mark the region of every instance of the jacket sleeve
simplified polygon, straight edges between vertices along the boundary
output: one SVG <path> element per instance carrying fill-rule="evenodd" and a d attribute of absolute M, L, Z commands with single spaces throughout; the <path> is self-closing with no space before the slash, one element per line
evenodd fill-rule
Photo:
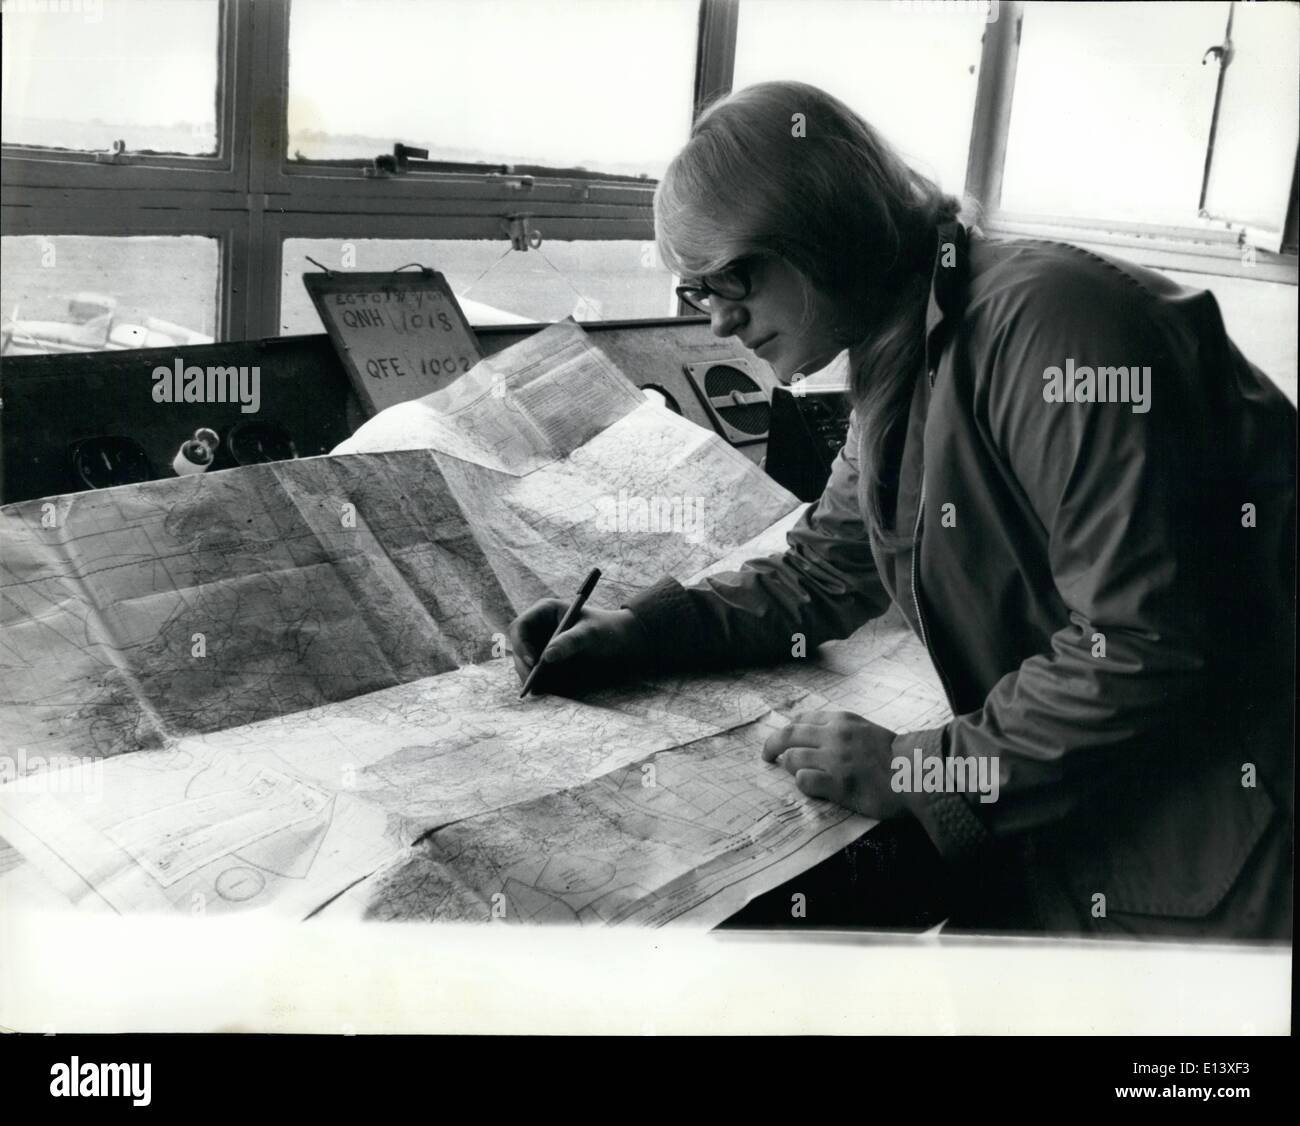
<path fill-rule="evenodd" d="M 626 603 L 646 632 L 652 659 L 658 671 L 670 672 L 771 663 L 790 657 L 798 635 L 803 635 L 808 651 L 825 641 L 847 637 L 864 622 L 885 612 L 890 601 L 877 572 L 858 502 L 860 426 L 854 412 L 845 443 L 835 461 L 823 495 L 809 507 L 787 535 L 788 549 L 783 553 L 748 561 L 739 571 L 714 575 L 688 588 L 669 577 Z"/>
<path fill-rule="evenodd" d="M 1046 647 L 997 681 L 980 708 L 932 730 L 899 734 L 893 745 L 896 755 L 990 760 L 999 780 L 998 800 L 985 803 L 977 793 L 916 795 L 914 811 L 949 862 L 969 860 L 991 837 L 1014 834 L 1061 819 L 1122 770 L 1180 769 L 1167 755 L 1177 748 L 1179 725 L 1200 724 L 1212 692 L 1206 562 L 1229 551 L 1227 539 L 1242 532 L 1239 512 L 1215 497 L 1214 421 L 1197 363 L 1196 333 L 1137 285 L 1129 296 L 1090 280 L 1035 286 L 999 311 L 973 366 L 974 415 L 1010 483 L 1044 530 L 1051 580 L 1069 616 Z M 1149 367 L 1147 410 L 1123 402 L 1053 402 L 1045 396 L 1047 369 L 1068 367 Z M 954 535 L 938 519 L 943 497 L 930 497 L 924 535 Z"/>

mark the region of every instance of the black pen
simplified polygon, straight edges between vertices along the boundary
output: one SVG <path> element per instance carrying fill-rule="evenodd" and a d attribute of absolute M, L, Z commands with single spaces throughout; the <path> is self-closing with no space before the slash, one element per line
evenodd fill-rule
<path fill-rule="evenodd" d="M 521 700 L 528 693 L 535 678 L 542 666 L 544 654 L 556 637 L 569 628 L 577 618 L 601 576 L 601 571 L 597 568 L 593 568 L 584 581 L 577 595 L 565 613 L 524 682 L 520 695 Z"/>

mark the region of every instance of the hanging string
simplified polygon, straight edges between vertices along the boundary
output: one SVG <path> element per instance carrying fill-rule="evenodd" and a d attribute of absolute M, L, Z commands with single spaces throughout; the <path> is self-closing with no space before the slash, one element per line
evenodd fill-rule
<path fill-rule="evenodd" d="M 512 251 L 513 247 L 508 245 L 506 249 L 498 258 L 493 261 L 466 287 L 461 292 L 461 296 L 467 297 L 473 288 Z"/>
<path fill-rule="evenodd" d="M 553 271 L 561 278 L 574 294 L 578 297 L 580 301 L 587 303 L 589 307 L 594 311 L 596 307 L 593 299 L 588 297 L 577 289 L 563 272 L 537 247 L 536 251 Z"/>
<path fill-rule="evenodd" d="M 573 284 L 565 273 L 538 247 L 533 247 L 534 251 L 539 255 L 546 264 L 565 284 L 576 297 L 594 311 L 596 307 L 595 301 L 582 292 Z M 470 284 L 460 291 L 460 296 L 467 297 L 479 282 L 514 250 L 514 246 L 507 246 L 506 250 L 477 275 Z"/>

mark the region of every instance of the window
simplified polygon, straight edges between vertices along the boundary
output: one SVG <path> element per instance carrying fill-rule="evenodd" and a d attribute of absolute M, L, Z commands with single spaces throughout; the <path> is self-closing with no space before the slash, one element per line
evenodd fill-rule
<path fill-rule="evenodd" d="M 7 236 L 0 240 L 0 302 L 4 317 L 0 329 L 0 355 L 113 350 L 212 342 L 218 321 L 219 250 L 216 239 L 199 237 L 148 237 Z"/>
<path fill-rule="evenodd" d="M 385 271 L 416 262 L 444 273 L 471 325 L 557 321 L 571 315 L 580 320 L 653 318 L 671 316 L 676 308 L 672 277 L 656 262 L 653 243 L 627 240 L 544 242 L 541 247 L 523 252 L 503 248 L 502 241 L 474 240 L 287 239 L 284 243 L 280 331 L 283 335 L 324 331 L 300 276 L 318 269 L 309 258 L 330 269 L 347 268 L 362 271 Z"/>
<path fill-rule="evenodd" d="M 1043 3 L 1026 6 L 1017 65 L 1001 202 L 1006 211 L 1190 224 L 1196 221 L 1218 78 L 1217 66 L 1200 62 L 1206 49 L 1222 40 L 1228 9 L 1227 3 L 1165 5 L 1161 3 Z"/>
<path fill-rule="evenodd" d="M 104 152 L 122 140 L 128 151 L 197 155 L 217 153 L 217 118 L 219 7 L 217 0 L 106 0 L 99 4 L 49 4 L 46 8 L 5 6 L 3 42 L 3 109 L 0 126 L 5 144 Z"/>
<path fill-rule="evenodd" d="M 1244 232 L 1251 246 L 1280 251 L 1284 238 L 1296 159 L 1298 128 L 1294 108 L 1300 89 L 1295 61 L 1300 49 L 1300 4 L 1213 3 L 1190 4 L 1033 3 L 1025 8 L 1016 66 L 1000 207 L 1015 216 L 1058 216 L 1071 221 L 1134 223 L 1231 234 L 1223 244 L 1230 248 Z"/>
<path fill-rule="evenodd" d="M 5 347 L 116 347 L 177 332 L 234 340 L 319 330 L 300 278 L 311 255 L 334 269 L 383 270 L 419 261 L 444 271 L 475 321 L 660 317 L 673 311 L 671 280 L 654 260 L 652 200 L 656 179 L 687 136 L 692 116 L 710 96 L 768 78 L 794 78 L 821 85 L 850 104 L 950 193 L 968 192 L 985 204 L 985 229 L 1082 240 L 1073 226 L 1088 226 L 1098 244 L 1125 242 L 1152 265 L 1296 283 L 1293 192 L 1300 4 L 1083 4 L 902 0 L 54 0 L 5 6 L 0 124 L 4 264 L 0 323 L 41 322 L 41 332 L 9 333 Z M 506 252 L 512 223 L 541 232 L 540 248 Z M 1224 43 L 1231 15 L 1234 58 L 1223 74 L 1207 48 Z M 429 156 L 392 156 L 399 141 Z"/>
<path fill-rule="evenodd" d="M 991 9 L 981 4 L 862 3 L 839 0 L 743 0 L 739 10 L 733 87 L 737 89 L 763 80 L 788 79 L 809 82 L 834 94 L 876 127 L 914 167 L 937 180 L 944 189 L 959 196 L 963 190 L 983 31 Z"/>
<path fill-rule="evenodd" d="M 340 0 L 295 0 L 290 16 L 287 156 L 310 159 L 373 158 L 399 141 L 429 150 L 430 161 L 525 164 L 657 178 L 685 139 L 690 123 L 698 5 L 692 0 L 501 0 L 489 4 L 464 0 L 371 0 L 364 4 Z"/>
<path fill-rule="evenodd" d="M 284 118 L 255 139 L 254 181 L 270 200 L 262 231 L 281 263 L 258 303 L 263 319 L 272 301 L 276 320 L 260 332 L 318 331 L 318 321 L 301 285 L 306 253 L 336 269 L 381 270 L 418 262 L 442 269 L 465 300 L 471 322 L 670 316 L 670 278 L 653 264 L 652 197 L 656 179 L 689 132 L 699 9 L 697 0 L 512 0 L 487 5 L 471 0 L 369 0 L 296 0 L 268 35 L 288 88 Z M 515 220 L 540 235 L 542 246 L 508 254 L 507 232 Z M 396 163 L 390 157 L 398 143 L 428 152 Z M 501 74 L 536 76 L 523 94 L 517 77 L 502 83 Z"/>
<path fill-rule="evenodd" d="M 1291 183 L 1300 128 L 1295 108 L 1300 98 L 1300 74 L 1295 63 L 1300 54 L 1300 8 L 1295 4 L 1234 4 L 1231 24 L 1232 59 L 1227 67 L 1217 113 L 1215 137 L 1205 191 L 1205 210 L 1209 216 L 1236 222 L 1248 229 L 1255 244 L 1277 252 L 1284 241 L 1287 212 L 1293 190 Z"/>

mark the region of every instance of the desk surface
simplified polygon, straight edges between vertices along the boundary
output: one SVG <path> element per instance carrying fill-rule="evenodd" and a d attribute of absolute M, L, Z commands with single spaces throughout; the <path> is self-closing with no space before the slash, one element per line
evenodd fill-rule
<path fill-rule="evenodd" d="M 516 918 L 615 922 L 720 921 L 759 891 L 827 857 L 870 827 L 848 810 L 803 798 L 780 768 L 758 760 L 759 726 L 791 706 L 845 706 L 895 730 L 918 730 L 947 715 L 925 652 L 896 616 L 870 624 L 854 638 L 777 669 L 634 684 L 572 701 L 546 696 L 522 701 L 500 646 L 512 617 L 542 596 L 569 597 L 596 558 L 605 573 L 592 605 L 618 606 L 668 573 L 689 577 L 779 549 L 801 506 L 720 437 L 646 401 L 571 324 L 529 338 L 435 420 L 433 447 L 298 460 L 8 506 L 0 512 L 11 551 L 0 594 L 19 610 L 5 632 L 15 658 L 0 721 L 28 754 L 104 771 L 90 783 L 111 802 L 58 793 L 24 805 L 22 789 L 0 790 L 0 832 L 80 902 L 101 898 L 118 909 L 235 913 L 266 905 L 299 919 L 375 875 L 381 901 L 422 918 L 470 917 L 508 881 Z M 708 521 L 650 518 L 610 521 L 609 502 L 626 498 L 690 498 Z M 443 876 L 447 866 L 414 846 L 436 836 L 467 865 L 433 909 L 424 894 L 430 864 Z"/>

